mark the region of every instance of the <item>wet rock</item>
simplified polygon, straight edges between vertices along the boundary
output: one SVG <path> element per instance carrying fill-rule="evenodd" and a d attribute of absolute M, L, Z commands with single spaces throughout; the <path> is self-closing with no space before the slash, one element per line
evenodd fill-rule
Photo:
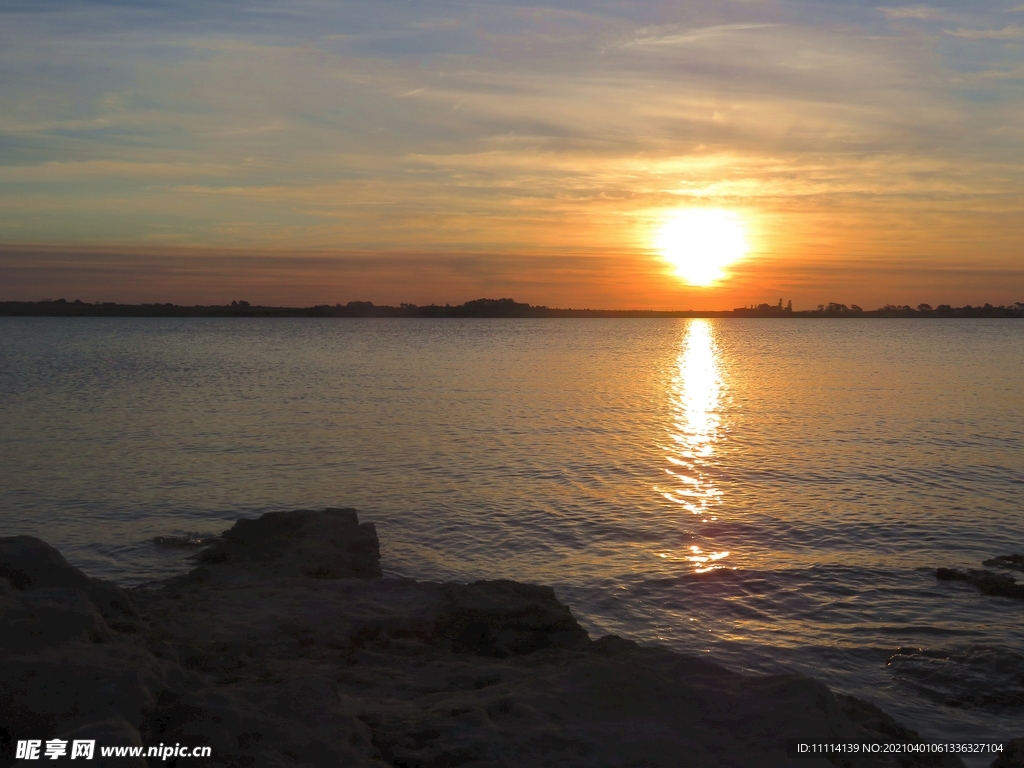
<path fill-rule="evenodd" d="M 983 565 L 991 567 L 1000 567 L 1024 572 L 1024 555 L 1016 554 L 998 556 L 982 562 Z"/>
<path fill-rule="evenodd" d="M 936 578 L 941 581 L 963 581 L 974 585 L 983 593 L 989 595 L 1024 599 L 1024 585 L 1017 584 L 1012 577 L 983 570 L 975 569 L 963 571 L 957 569 L 937 568 L 936 573 Z"/>
<path fill-rule="evenodd" d="M 178 536 L 157 536 L 152 539 L 155 546 L 170 549 L 196 549 L 210 545 L 217 536 L 204 534 L 196 532 L 193 532 Z"/>

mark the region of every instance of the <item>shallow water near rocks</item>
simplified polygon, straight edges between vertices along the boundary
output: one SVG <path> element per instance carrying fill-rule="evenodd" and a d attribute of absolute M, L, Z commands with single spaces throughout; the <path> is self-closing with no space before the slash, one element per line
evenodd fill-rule
<path fill-rule="evenodd" d="M 424 579 L 508 578 L 552 585 L 593 636 L 611 632 L 709 657 L 740 671 L 800 670 L 875 703 L 935 740 L 1003 741 L 1024 732 L 1024 601 L 981 595 L 972 585 L 935 580 L 935 566 L 978 568 L 983 560 L 1024 550 L 1024 322 L 865 320 L 401 320 L 4 318 L 0 323 L 0 496 L 6 532 L 44 538 L 87 573 L 131 585 L 186 571 L 197 544 L 240 517 L 299 507 L 353 506 L 379 529 L 384 572 Z"/>

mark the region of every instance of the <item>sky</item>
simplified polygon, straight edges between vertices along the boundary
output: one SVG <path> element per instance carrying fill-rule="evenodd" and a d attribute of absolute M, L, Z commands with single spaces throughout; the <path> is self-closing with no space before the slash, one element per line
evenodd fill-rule
<path fill-rule="evenodd" d="M 0 300 L 70 299 L 129 302 L 315 304 L 368 300 L 378 303 L 457 303 L 485 296 L 561 307 L 719 309 L 790 298 L 797 310 L 832 301 L 872 308 L 886 304 L 1001 304 L 1024 300 L 1024 11 L 1020 0 L 889 5 L 851 0 L 614 0 L 546 2 L 419 0 L 0 0 Z M 741 226 L 746 249 L 711 285 L 691 285 L 675 270 L 659 233 L 683 211 L 722 211 Z"/>

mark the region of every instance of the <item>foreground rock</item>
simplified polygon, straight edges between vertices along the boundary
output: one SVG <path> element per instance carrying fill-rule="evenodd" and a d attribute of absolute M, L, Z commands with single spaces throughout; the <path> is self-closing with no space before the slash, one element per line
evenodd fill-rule
<path fill-rule="evenodd" d="M 821 683 L 801 675 L 743 676 L 698 659 L 612 637 L 591 640 L 550 588 L 500 581 L 442 585 L 379 577 L 379 547 L 373 525 L 359 524 L 353 509 L 270 514 L 238 523 L 203 554 L 200 567 L 158 589 L 125 590 L 88 578 L 42 541 L 25 536 L 0 540 L 0 764 L 11 764 L 17 739 L 94 738 L 101 745 L 210 745 L 212 758 L 167 760 L 167 765 L 282 766 L 403 766 L 407 768 L 573 766 L 788 766 L 786 738 L 817 742 L 916 741 L 917 736 L 868 703 L 835 695 Z M 854 766 L 962 765 L 958 759 L 910 756 L 899 759 L 845 758 L 836 764 Z M 146 765 L 145 758 L 100 758 L 91 764 Z M 833 764 L 820 758 L 799 761 L 808 768 Z"/>

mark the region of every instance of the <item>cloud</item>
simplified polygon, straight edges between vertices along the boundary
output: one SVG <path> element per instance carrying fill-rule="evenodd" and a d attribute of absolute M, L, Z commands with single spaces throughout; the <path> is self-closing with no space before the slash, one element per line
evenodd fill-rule
<path fill-rule="evenodd" d="M 1024 27 L 1020 26 L 1008 26 L 1001 29 L 970 29 L 962 28 L 955 30 L 945 30 L 946 34 L 966 39 L 979 40 L 983 39 L 998 40 L 1015 39 L 1024 38 Z"/>
<path fill-rule="evenodd" d="M 962 78 L 962 80 L 968 82 L 980 80 L 1024 80 L 1024 64 L 1020 64 L 1013 66 L 1005 66 L 993 68 L 976 72 Z"/>
<path fill-rule="evenodd" d="M 636 39 L 626 45 L 647 46 L 676 45 L 718 39 L 738 32 L 775 27 L 780 24 L 756 23 L 728 24 L 691 29 L 679 29 L 677 25 L 657 28 L 644 28 L 637 30 Z"/>
<path fill-rule="evenodd" d="M 947 20 L 951 18 L 944 10 L 928 6 L 920 5 L 916 6 L 888 7 L 880 7 L 878 8 L 888 19 L 944 20 Z"/>

